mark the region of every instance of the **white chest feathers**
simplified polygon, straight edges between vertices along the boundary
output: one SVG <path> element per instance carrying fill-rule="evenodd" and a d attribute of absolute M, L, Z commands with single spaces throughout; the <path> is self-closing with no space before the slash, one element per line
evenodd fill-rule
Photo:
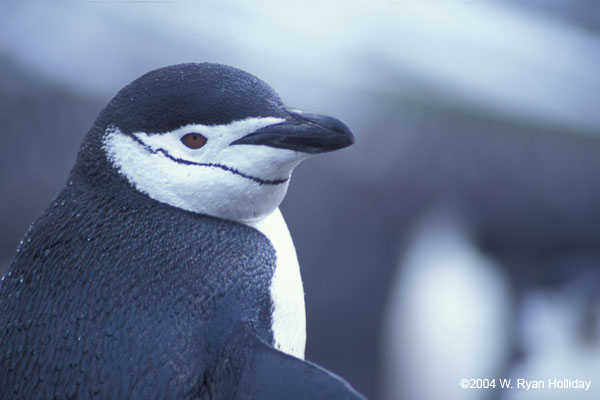
<path fill-rule="evenodd" d="M 298 358 L 304 359 L 306 339 L 306 319 L 303 287 L 295 249 L 287 227 L 278 207 L 270 215 L 259 221 L 246 223 L 250 226 L 258 230 L 268 238 L 276 251 L 276 267 L 270 289 L 273 303 L 272 322 L 272 329 L 274 337 L 274 346 L 279 350 Z"/>

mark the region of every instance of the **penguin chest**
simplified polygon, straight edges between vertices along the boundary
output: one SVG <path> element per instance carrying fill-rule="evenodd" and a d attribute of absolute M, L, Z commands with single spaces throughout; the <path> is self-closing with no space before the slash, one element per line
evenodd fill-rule
<path fill-rule="evenodd" d="M 276 252 L 276 266 L 270 287 L 270 292 L 273 304 L 272 317 L 272 329 L 274 340 L 273 345 L 281 351 L 301 359 L 304 358 L 306 339 L 306 319 L 303 287 L 295 249 L 286 224 L 278 207 L 274 212 L 258 222 L 253 222 L 248 224 L 263 233 L 270 241 Z"/>

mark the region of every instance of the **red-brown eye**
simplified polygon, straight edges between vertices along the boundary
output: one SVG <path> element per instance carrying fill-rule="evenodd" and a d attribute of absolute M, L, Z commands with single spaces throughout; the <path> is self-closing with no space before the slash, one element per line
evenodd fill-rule
<path fill-rule="evenodd" d="M 205 145 L 207 141 L 207 140 L 203 135 L 196 133 L 190 133 L 185 135 L 181 138 L 181 142 L 186 146 L 189 148 L 194 149 L 198 149 Z"/>

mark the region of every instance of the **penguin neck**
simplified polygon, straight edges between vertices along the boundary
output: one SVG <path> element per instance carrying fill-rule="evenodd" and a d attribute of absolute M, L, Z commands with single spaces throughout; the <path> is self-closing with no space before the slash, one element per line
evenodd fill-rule
<path fill-rule="evenodd" d="M 279 350 L 303 360 L 305 351 L 306 339 L 306 318 L 303 286 L 295 248 L 287 226 L 278 207 L 273 212 L 262 219 L 243 223 L 263 233 L 271 243 L 276 252 L 276 266 L 270 287 L 270 293 L 273 304 L 271 320 L 273 336 L 273 346 Z"/>
<path fill-rule="evenodd" d="M 247 192 L 242 202 L 237 197 L 235 202 L 229 207 L 225 208 L 220 206 L 216 211 L 217 215 L 212 215 L 214 216 L 235 221 L 251 226 L 261 226 L 261 224 L 267 223 L 277 216 L 283 221 L 279 210 L 279 206 L 286 195 L 289 184 L 289 180 L 278 185 L 260 185 Z M 209 202 L 209 204 L 219 204 L 218 199 L 213 199 L 217 201 Z M 209 210 L 208 214 L 211 215 Z"/>
<path fill-rule="evenodd" d="M 277 238 L 277 233 L 278 235 L 283 227 L 289 236 L 287 226 L 278 206 L 272 212 L 262 218 L 250 220 L 242 221 L 236 221 L 243 224 L 254 228 L 269 237 L 274 236 L 272 237 Z"/>
<path fill-rule="evenodd" d="M 275 186 L 253 184 L 247 190 L 241 191 L 231 187 L 211 187 L 206 190 L 199 191 L 199 196 L 192 201 L 188 198 L 163 199 L 155 197 L 150 193 L 143 193 L 149 197 L 159 202 L 197 214 L 205 215 L 244 224 L 251 226 L 258 226 L 271 220 L 270 217 L 279 213 L 279 206 L 287 192 L 288 182 Z"/>

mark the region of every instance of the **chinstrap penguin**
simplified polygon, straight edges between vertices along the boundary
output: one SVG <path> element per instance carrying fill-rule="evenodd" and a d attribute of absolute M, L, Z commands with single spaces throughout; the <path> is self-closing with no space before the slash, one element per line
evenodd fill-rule
<path fill-rule="evenodd" d="M 303 291 L 294 246 L 278 207 L 286 192 L 294 166 L 311 155 L 342 148 L 354 143 L 350 130 L 338 119 L 287 108 L 267 84 L 250 74 L 228 66 L 205 63 L 170 66 L 147 73 L 122 89 L 104 108 L 85 137 L 66 186 L 27 231 L 0 285 L 0 399 L 60 398 L 203 399 L 363 398 L 340 378 L 303 359 L 306 336 Z"/>

